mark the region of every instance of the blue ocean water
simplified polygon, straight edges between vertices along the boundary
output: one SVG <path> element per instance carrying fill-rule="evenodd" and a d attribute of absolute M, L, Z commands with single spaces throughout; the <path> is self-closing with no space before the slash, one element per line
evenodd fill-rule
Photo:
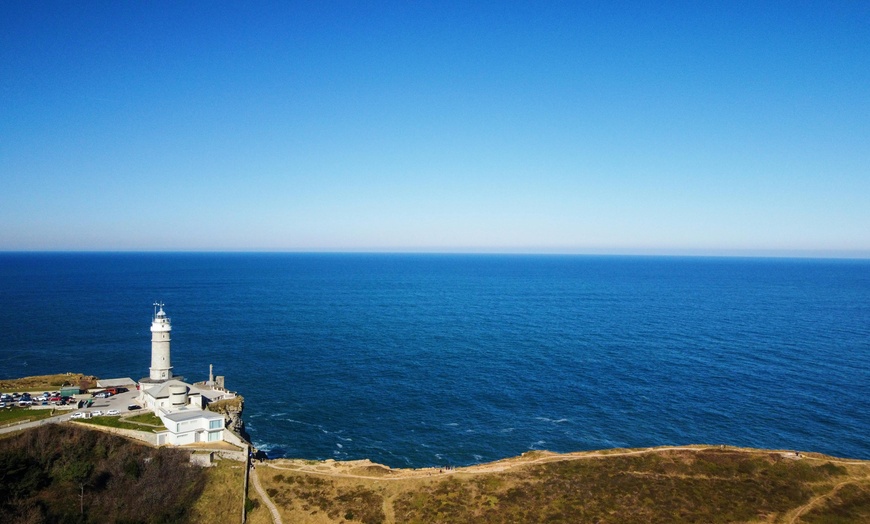
<path fill-rule="evenodd" d="M 192 380 L 206 379 L 209 364 L 246 398 L 245 420 L 254 443 L 274 456 L 347 459 L 366 458 L 393 466 L 463 465 L 513 456 L 533 448 L 560 451 L 698 443 L 809 450 L 870 460 L 870 261 L 766 259 L 567 256 L 315 254 L 0 254 L 0 377 L 79 371 L 106 377 L 148 375 L 152 302 L 163 301 L 173 321 L 172 359 L 176 372 Z"/>

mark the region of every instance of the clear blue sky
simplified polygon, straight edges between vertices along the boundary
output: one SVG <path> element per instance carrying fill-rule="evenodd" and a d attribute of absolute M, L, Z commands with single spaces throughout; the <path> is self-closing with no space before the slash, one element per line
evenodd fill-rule
<path fill-rule="evenodd" d="M 870 1 L 772 2 L 331 2 L 306 2 L 0 2 L 0 250 L 186 250 L 399 251 L 758 254 L 870 257 Z"/>

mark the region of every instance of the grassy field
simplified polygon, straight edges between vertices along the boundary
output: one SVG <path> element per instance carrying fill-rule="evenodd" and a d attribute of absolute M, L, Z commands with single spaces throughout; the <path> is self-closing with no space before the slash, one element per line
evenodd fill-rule
<path fill-rule="evenodd" d="M 251 501 L 249 510 L 247 514 L 247 519 L 246 524 L 272 524 L 272 519 L 269 511 L 258 496 L 255 489 L 251 485 L 248 497 Z"/>
<path fill-rule="evenodd" d="M 191 508 L 191 517 L 189 522 L 196 524 L 235 523 L 240 522 L 242 505 L 242 492 L 244 480 L 245 463 L 231 460 L 218 460 L 215 467 L 206 468 L 206 480 L 205 487 L 201 496 Z"/>
<path fill-rule="evenodd" d="M 437 469 L 395 470 L 365 461 L 345 463 L 274 460 L 258 466 L 257 471 L 268 494 L 279 507 L 285 522 L 442 523 L 574 522 L 621 523 L 770 523 L 819 524 L 870 522 L 870 461 L 843 461 L 821 455 L 697 446 L 689 448 L 614 451 L 560 455 L 538 452 L 495 463 L 443 471 Z"/>
<path fill-rule="evenodd" d="M 51 416 L 53 410 L 49 409 L 34 409 L 14 407 L 0 409 L 0 427 L 16 422 L 27 420 L 31 421 L 40 420 Z"/>
<path fill-rule="evenodd" d="M 84 389 L 95 387 L 97 378 L 93 376 L 79 373 L 65 373 L 59 374 L 26 377 L 14 379 L 4 379 L 0 380 L 0 392 L 12 393 L 13 392 L 37 392 L 58 390 L 61 386 L 68 385 L 80 386 Z"/>
<path fill-rule="evenodd" d="M 133 416 L 129 416 L 124 418 L 123 420 L 129 422 L 145 424 L 155 426 L 164 427 L 161 419 L 157 416 L 150 412 L 146 412 Z"/>
<path fill-rule="evenodd" d="M 88 419 L 73 419 L 72 422 L 76 423 L 102 426 L 139 431 L 151 431 L 155 432 L 164 430 L 165 429 L 162 425 L 158 428 L 148 425 L 140 424 L 123 420 L 116 416 L 99 416 Z"/>

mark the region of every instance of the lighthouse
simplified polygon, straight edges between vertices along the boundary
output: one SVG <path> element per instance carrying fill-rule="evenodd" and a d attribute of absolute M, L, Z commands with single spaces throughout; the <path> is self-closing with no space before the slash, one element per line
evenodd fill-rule
<path fill-rule="evenodd" d="M 167 317 L 163 309 L 164 303 L 154 303 L 154 313 L 150 330 L 152 334 L 152 348 L 150 374 L 149 378 L 154 381 L 165 381 L 173 378 L 172 367 L 170 357 L 170 342 L 171 322 L 169 317 Z"/>

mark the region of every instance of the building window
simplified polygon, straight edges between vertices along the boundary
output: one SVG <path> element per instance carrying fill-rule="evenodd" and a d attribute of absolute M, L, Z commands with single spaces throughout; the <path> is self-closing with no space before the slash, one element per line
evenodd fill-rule
<path fill-rule="evenodd" d="M 217 441 L 221 440 L 221 436 L 220 432 L 212 432 L 208 433 L 208 441 L 211 442 Z"/>
<path fill-rule="evenodd" d="M 220 429 L 222 426 L 222 421 L 220 420 L 211 420 L 209 423 L 209 429 Z"/>

